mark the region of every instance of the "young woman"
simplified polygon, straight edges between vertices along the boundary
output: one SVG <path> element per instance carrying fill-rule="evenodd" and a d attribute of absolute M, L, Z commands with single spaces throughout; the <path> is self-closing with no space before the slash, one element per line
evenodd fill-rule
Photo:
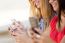
<path fill-rule="evenodd" d="M 40 43 L 65 43 L 65 0 L 48 0 L 50 5 L 51 5 L 53 9 L 56 13 L 57 15 L 53 17 L 48 28 L 43 34 L 40 40 Z"/>
<path fill-rule="evenodd" d="M 31 17 L 33 15 L 35 19 L 35 16 L 38 20 L 38 23 L 41 31 L 45 31 L 46 27 L 48 27 L 49 23 L 51 19 L 52 14 L 51 16 L 50 14 L 52 13 L 49 11 L 52 11 L 48 9 L 50 9 L 49 5 L 46 0 L 29 0 L 32 12 L 32 13 Z"/>
<path fill-rule="evenodd" d="M 43 32 L 44 25 L 43 27 L 44 23 L 41 12 L 41 0 L 29 0 L 32 13 L 31 16 L 36 19 L 37 19 L 38 23 L 37 22 L 38 26 L 39 27 L 40 27 Z M 30 18 L 31 18 L 31 17 L 30 16 Z M 34 25 L 34 24 L 33 23 L 33 25 Z M 32 25 L 32 27 L 33 27 L 33 26 Z"/>
<path fill-rule="evenodd" d="M 9 30 L 13 37 L 13 35 L 17 43 L 33 43 L 39 41 L 37 39 L 38 37 L 41 37 L 37 35 L 37 33 L 35 33 L 36 31 L 39 33 L 39 31 L 37 31 L 38 29 L 36 28 L 34 30 L 31 30 L 31 32 L 30 33 L 32 34 L 31 38 L 30 37 L 28 37 L 28 35 L 27 32 L 24 30 L 24 28 L 20 22 L 17 21 L 13 22 L 13 25 L 12 25 Z M 36 14 L 37 13 L 39 16 L 38 18 L 42 17 L 40 15 L 42 15 L 44 19 L 47 20 L 49 19 L 47 17 L 48 15 L 47 15 L 47 8 L 45 3 L 46 1 L 45 0 L 29 0 L 32 6 L 31 8 L 33 9 L 32 13 Z M 33 11 L 35 11 L 33 7 L 35 7 L 37 9 L 37 12 L 35 13 Z M 35 18 L 37 15 L 35 15 Z M 39 2 L 40 4 L 38 4 Z M 35 32 L 34 30 L 36 30 Z M 27 41 L 26 39 L 28 39 Z M 46 15 L 46 18 L 45 18 Z M 48 14 L 50 14 L 48 13 Z M 25 38 L 27 38 L 25 39 Z M 39 1 L 40 1 L 40 2 Z M 43 3 L 44 2 L 44 3 Z M 45 10 L 45 11 L 44 10 Z M 34 38 L 33 37 L 34 37 Z M 28 38 L 29 38 L 29 39 Z M 34 40 L 33 40 L 34 39 Z M 30 41 L 30 42 L 29 42 Z"/>
<path fill-rule="evenodd" d="M 24 30 L 24 28 L 21 23 L 17 21 L 14 21 L 13 24 L 11 25 L 9 30 L 12 36 L 14 36 L 15 39 L 16 40 L 16 43 L 34 43 L 36 39 L 35 39 L 34 40 L 32 39 L 34 37 L 35 38 L 37 36 L 35 35 L 36 33 L 34 33 L 34 35 L 32 35 L 33 37 L 30 38 L 28 35 L 26 30 Z M 40 10 L 39 9 L 40 9 L 40 0 L 29 0 L 29 1 L 32 7 L 31 8 L 32 9 L 32 13 L 35 17 L 38 16 L 38 18 L 40 18 Z M 35 14 L 37 13 L 38 15 Z M 35 8 L 36 10 L 34 10 Z M 37 12 L 35 12 L 37 10 Z M 31 30 L 33 32 L 33 30 Z M 34 11 L 33 10 L 34 10 Z M 31 33 L 31 32 L 30 32 Z M 28 40 L 27 39 L 28 39 Z"/>

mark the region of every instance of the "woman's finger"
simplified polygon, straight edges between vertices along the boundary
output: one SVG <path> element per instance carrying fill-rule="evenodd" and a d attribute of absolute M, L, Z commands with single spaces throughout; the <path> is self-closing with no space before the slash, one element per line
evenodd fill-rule
<path fill-rule="evenodd" d="M 15 19 L 11 20 L 13 21 L 12 25 L 16 25 L 14 26 L 21 28 L 19 27 L 24 28 L 23 23 L 19 21 L 16 21 Z"/>
<path fill-rule="evenodd" d="M 40 35 L 40 30 L 37 28 L 33 28 L 32 31 L 37 34 Z"/>

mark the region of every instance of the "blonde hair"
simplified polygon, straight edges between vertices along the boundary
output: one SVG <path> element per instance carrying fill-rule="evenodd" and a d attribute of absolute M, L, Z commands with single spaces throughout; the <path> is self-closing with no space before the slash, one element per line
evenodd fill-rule
<path fill-rule="evenodd" d="M 44 21 L 46 24 L 45 28 L 46 27 L 49 25 L 51 14 L 51 10 L 49 4 L 47 0 L 41 0 L 41 10 L 42 16 L 44 20 Z"/>
<path fill-rule="evenodd" d="M 35 16 L 40 17 L 40 12 L 37 8 L 36 6 L 35 8 L 35 5 L 33 1 L 34 0 L 29 0 L 30 4 L 30 16 Z"/>
<path fill-rule="evenodd" d="M 45 23 L 45 29 L 49 24 L 51 13 L 51 11 L 47 0 L 40 0 L 40 10 L 35 7 L 33 0 L 29 0 L 30 4 L 31 12 L 31 16 L 36 16 L 40 17 L 41 14 Z M 36 11 L 37 9 L 37 13 Z"/>

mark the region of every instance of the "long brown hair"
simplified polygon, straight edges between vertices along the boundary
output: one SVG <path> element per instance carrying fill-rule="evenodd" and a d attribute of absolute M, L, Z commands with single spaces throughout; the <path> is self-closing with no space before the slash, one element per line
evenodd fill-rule
<path fill-rule="evenodd" d="M 65 0 L 57 0 L 59 5 L 58 17 L 59 22 L 58 20 L 59 23 L 58 26 L 60 28 L 61 27 L 60 23 L 61 19 L 61 11 L 65 12 Z"/>

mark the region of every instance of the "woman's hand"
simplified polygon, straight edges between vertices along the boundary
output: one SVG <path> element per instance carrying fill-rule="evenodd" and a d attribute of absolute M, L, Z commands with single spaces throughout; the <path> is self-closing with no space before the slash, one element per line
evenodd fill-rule
<path fill-rule="evenodd" d="M 10 27 L 9 26 L 9 31 L 10 33 L 13 37 L 14 39 L 15 37 L 16 43 L 33 43 L 32 39 L 28 37 L 24 28 L 24 27 L 21 22 L 17 21 L 14 21 Z"/>
<path fill-rule="evenodd" d="M 41 34 L 40 29 L 38 28 L 32 28 L 27 31 L 27 32 L 30 38 L 32 38 L 32 39 L 34 43 L 38 43 L 39 38 L 40 40 Z"/>
<path fill-rule="evenodd" d="M 18 21 L 14 20 L 12 24 L 10 25 L 9 30 L 13 36 L 14 36 L 18 35 L 15 33 L 19 33 L 20 34 L 24 32 L 24 27 L 20 21 Z"/>

